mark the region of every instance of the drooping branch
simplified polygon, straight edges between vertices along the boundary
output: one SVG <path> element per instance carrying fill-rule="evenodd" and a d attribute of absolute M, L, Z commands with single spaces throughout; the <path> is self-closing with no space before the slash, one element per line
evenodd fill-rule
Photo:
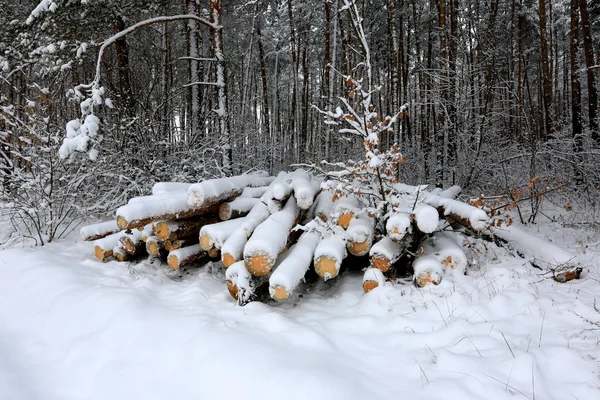
<path fill-rule="evenodd" d="M 217 31 L 222 29 L 223 27 L 206 19 L 192 14 L 181 14 L 183 15 L 164 16 L 153 18 L 141 21 L 119 32 L 105 40 L 99 50 L 96 65 L 96 73 L 92 82 L 88 84 L 82 84 L 77 86 L 76 89 L 82 89 L 96 88 L 99 86 L 101 71 L 101 63 L 104 52 L 106 48 L 127 35 L 137 30 L 154 24 L 185 20 L 194 20 L 199 23 L 203 24 Z"/>

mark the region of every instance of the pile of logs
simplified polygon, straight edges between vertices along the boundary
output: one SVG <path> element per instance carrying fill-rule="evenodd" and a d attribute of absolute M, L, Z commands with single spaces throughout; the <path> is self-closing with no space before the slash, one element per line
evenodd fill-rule
<path fill-rule="evenodd" d="M 482 233 L 509 244 L 511 237 L 504 231 L 498 237 L 491 231 L 488 215 L 484 209 L 456 200 L 461 191 L 459 187 L 428 191 L 423 188 L 398 184 L 395 190 L 399 197 L 398 206 L 379 219 L 369 212 L 362 199 L 353 195 L 341 196 L 322 189 L 322 181 L 301 169 L 290 173 L 282 172 L 275 178 L 259 173 L 209 180 L 195 184 L 163 182 L 154 185 L 151 195 L 133 198 L 117 210 L 115 220 L 87 226 L 81 229 L 82 240 L 94 241 L 94 252 L 99 261 L 113 258 L 118 261 L 125 261 L 144 256 L 162 258 L 173 271 L 192 263 L 200 265 L 208 260 L 220 260 L 226 270 L 226 282 L 229 294 L 241 304 L 256 300 L 262 292 L 279 302 L 289 299 L 311 268 L 325 281 L 339 276 L 344 260 L 350 255 L 368 260 L 369 266 L 364 272 L 363 289 L 368 292 L 393 278 L 395 269 L 400 267 L 414 271 L 413 280 L 418 287 L 439 284 L 446 273 L 466 274 L 468 261 L 463 248 L 463 232 L 474 234 Z M 523 241 L 524 232 L 518 231 L 518 240 Z"/>

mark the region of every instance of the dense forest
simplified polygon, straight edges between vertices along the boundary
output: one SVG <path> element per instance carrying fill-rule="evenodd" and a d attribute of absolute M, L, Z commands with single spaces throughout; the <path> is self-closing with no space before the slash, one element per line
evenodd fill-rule
<path fill-rule="evenodd" d="M 566 188 L 570 203 L 580 201 L 597 205 L 600 182 L 600 142 L 598 90 L 600 75 L 600 2 L 581 0 L 356 0 L 361 17 L 360 33 L 340 0 L 125 0 L 4 0 L 0 12 L 0 167 L 3 210 L 33 237 L 42 232 L 49 241 L 65 232 L 83 215 L 107 213 L 133 196 L 147 193 L 156 181 L 192 182 L 259 169 L 272 173 L 298 165 L 317 170 L 364 158 L 363 147 L 343 126 L 327 119 L 344 103 L 355 99 L 355 83 L 364 81 L 367 70 L 372 72 L 372 106 L 380 116 L 403 115 L 381 140 L 381 148 L 397 151 L 403 159 L 397 172 L 399 180 L 410 184 L 428 183 L 442 188 L 456 184 L 477 197 L 480 193 L 537 198 L 555 188 Z M 84 131 L 84 142 L 66 142 Z"/>

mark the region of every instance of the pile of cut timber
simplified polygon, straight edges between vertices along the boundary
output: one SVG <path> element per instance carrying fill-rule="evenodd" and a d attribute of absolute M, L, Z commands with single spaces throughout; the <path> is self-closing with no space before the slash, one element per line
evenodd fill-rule
<path fill-rule="evenodd" d="M 278 301 L 288 300 L 303 281 L 311 267 L 322 280 L 335 279 L 339 274 L 347 256 L 360 257 L 370 263 L 364 272 L 363 289 L 368 292 L 392 279 L 397 268 L 414 271 L 413 280 L 417 286 L 438 285 L 447 273 L 467 273 L 468 260 L 463 249 L 463 232 L 509 243 L 519 241 L 521 251 L 539 249 L 541 244 L 534 241 L 530 249 L 522 243 L 530 241 L 524 232 L 515 229 L 504 231 L 489 227 L 487 211 L 455 199 L 462 192 L 457 186 L 444 190 L 396 184 L 394 198 L 386 215 L 378 216 L 368 205 L 366 199 L 352 195 L 335 194 L 321 188 L 330 185 L 300 169 L 293 172 L 282 172 L 273 178 L 259 173 L 203 181 L 196 184 L 161 182 L 153 187 L 151 195 L 133 198 L 125 205 L 116 210 L 116 220 L 91 225 L 81 228 L 81 239 L 94 242 L 94 253 L 99 260 L 113 258 L 120 262 L 143 256 L 158 257 L 175 270 L 192 263 L 200 264 L 207 259 L 220 259 L 226 270 L 226 282 L 229 293 L 241 304 L 258 299 L 264 294 Z M 564 265 L 573 261 L 558 248 L 552 248 L 552 257 Z M 543 254 L 532 254 L 541 260 Z"/>

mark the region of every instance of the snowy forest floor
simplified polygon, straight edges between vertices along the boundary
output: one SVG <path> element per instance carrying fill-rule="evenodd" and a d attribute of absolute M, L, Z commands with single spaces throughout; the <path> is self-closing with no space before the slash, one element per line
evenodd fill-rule
<path fill-rule="evenodd" d="M 600 397 L 600 229 L 593 225 L 570 227 L 540 216 L 538 225 L 528 227 L 529 231 L 548 239 L 579 256 L 587 268 L 581 279 L 559 285 L 510 251 L 492 246 L 482 254 L 474 253 L 477 263 L 466 276 L 447 276 L 439 286 L 419 289 L 408 283 L 391 284 L 364 294 L 361 271 L 347 271 L 334 281 L 305 284 L 293 300 L 282 304 L 254 302 L 239 308 L 229 296 L 220 263 L 172 274 L 165 265 L 146 260 L 137 263 L 99 262 L 93 257 L 92 243 L 81 242 L 75 235 L 43 247 L 14 248 L 0 251 L 0 399 L 283 399 L 548 399 L 591 399 Z"/>

